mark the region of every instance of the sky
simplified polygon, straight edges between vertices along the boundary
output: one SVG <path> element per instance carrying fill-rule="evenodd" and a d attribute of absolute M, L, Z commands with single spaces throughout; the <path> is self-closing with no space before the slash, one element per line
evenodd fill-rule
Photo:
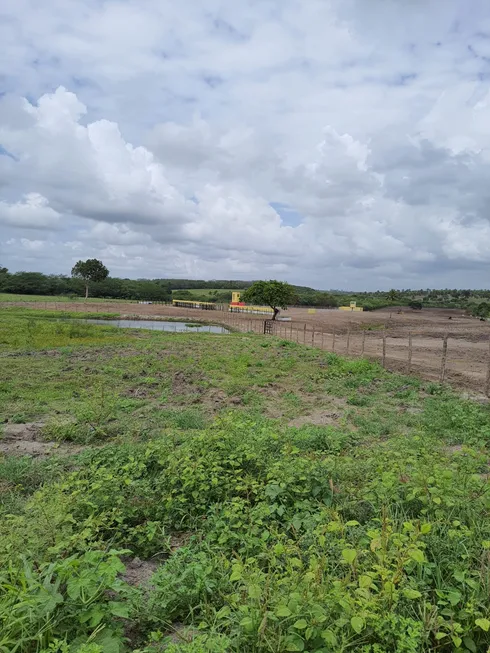
<path fill-rule="evenodd" d="M 245 279 L 274 278 L 322 289 L 487 288 L 490 253 L 490 7 L 487 0 L 206 0 L 191 2 L 160 0 L 2 0 L 0 14 L 0 263 L 13 271 L 27 270 L 68 274 L 76 260 L 97 257 L 105 263 L 113 276 L 161 278 Z"/>

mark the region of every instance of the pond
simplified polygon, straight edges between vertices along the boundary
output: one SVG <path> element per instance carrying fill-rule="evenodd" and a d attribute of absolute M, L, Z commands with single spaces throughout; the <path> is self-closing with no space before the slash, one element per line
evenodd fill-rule
<path fill-rule="evenodd" d="M 153 320 L 140 320 L 122 319 L 114 320 L 88 319 L 83 321 L 91 324 L 108 325 L 124 328 L 132 328 L 176 332 L 203 332 L 220 334 L 229 333 L 229 330 L 222 326 L 212 325 L 204 325 L 197 323 L 190 323 L 173 321 Z"/>

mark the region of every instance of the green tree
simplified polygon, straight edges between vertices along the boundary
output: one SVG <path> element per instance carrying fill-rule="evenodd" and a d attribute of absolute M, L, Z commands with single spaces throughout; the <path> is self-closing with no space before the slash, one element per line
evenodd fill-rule
<path fill-rule="evenodd" d="M 85 298 L 88 299 L 89 289 L 89 283 L 94 282 L 100 282 L 104 280 L 108 277 L 109 271 L 102 262 L 96 259 L 89 259 L 85 261 L 78 261 L 73 267 L 71 271 L 72 276 L 83 280 L 85 284 Z"/>
<path fill-rule="evenodd" d="M 293 302 L 295 295 L 295 290 L 289 283 L 273 280 L 268 281 L 256 281 L 243 294 L 244 301 L 248 303 L 253 303 L 266 305 L 272 308 L 274 312 L 272 320 L 275 320 L 280 309 L 286 309 L 288 305 Z"/>
<path fill-rule="evenodd" d="M 472 315 L 482 318 L 487 318 L 490 314 L 490 304 L 487 302 L 480 302 L 479 304 L 474 306 L 472 309 Z"/>
<path fill-rule="evenodd" d="M 398 298 L 398 293 L 395 289 L 391 289 L 387 294 L 388 299 L 392 302 L 395 302 Z"/>
<path fill-rule="evenodd" d="M 422 310 L 423 306 L 422 301 L 412 300 L 409 303 L 409 307 L 415 310 Z"/>
<path fill-rule="evenodd" d="M 48 279 L 45 274 L 34 272 L 26 272 L 22 271 L 10 275 L 6 275 L 6 282 L 4 287 L 4 291 L 19 294 L 28 294 L 32 295 L 37 294 L 45 294 L 49 288 Z"/>

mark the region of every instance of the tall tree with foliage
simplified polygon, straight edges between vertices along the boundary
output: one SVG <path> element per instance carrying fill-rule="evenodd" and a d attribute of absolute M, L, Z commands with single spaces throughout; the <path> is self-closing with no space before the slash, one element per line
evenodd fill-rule
<path fill-rule="evenodd" d="M 273 280 L 268 281 L 257 281 L 253 283 L 251 287 L 246 290 L 243 296 L 244 302 L 266 305 L 272 308 L 274 312 L 272 319 L 275 320 L 280 309 L 285 309 L 293 302 L 295 295 L 295 290 L 289 283 Z"/>
<path fill-rule="evenodd" d="M 388 299 L 392 302 L 394 302 L 398 299 L 399 295 L 398 291 L 394 289 L 391 289 L 387 294 Z"/>
<path fill-rule="evenodd" d="M 102 262 L 96 259 L 89 259 L 85 261 L 79 260 L 73 267 L 71 271 L 72 276 L 83 280 L 85 284 L 85 298 L 88 299 L 89 289 L 89 283 L 94 282 L 100 282 L 105 280 L 109 276 L 109 271 Z"/>

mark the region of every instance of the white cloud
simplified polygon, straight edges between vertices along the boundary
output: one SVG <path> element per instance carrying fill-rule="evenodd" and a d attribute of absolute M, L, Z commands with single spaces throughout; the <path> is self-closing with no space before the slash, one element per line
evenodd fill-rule
<path fill-rule="evenodd" d="M 481 266 L 488 264 L 490 131 L 486 117 L 490 94 L 490 11 L 483 0 L 475 0 L 469 16 L 458 0 L 400 3 L 395 0 L 296 0 L 232 3 L 216 0 L 193 3 L 82 0 L 76 4 L 52 0 L 41 8 L 34 0 L 6 0 L 0 11 L 1 73 L 7 94 L 0 98 L 0 226 L 5 233 L 1 264 L 68 272 L 75 258 L 100 256 L 114 273 L 131 276 L 261 277 L 274 276 L 319 287 L 436 286 L 481 285 Z"/>
<path fill-rule="evenodd" d="M 0 224 L 10 225 L 18 228 L 35 229 L 49 229 L 56 228 L 61 215 L 50 207 L 47 199 L 38 193 L 27 193 L 23 200 L 10 204 L 0 200 Z"/>

